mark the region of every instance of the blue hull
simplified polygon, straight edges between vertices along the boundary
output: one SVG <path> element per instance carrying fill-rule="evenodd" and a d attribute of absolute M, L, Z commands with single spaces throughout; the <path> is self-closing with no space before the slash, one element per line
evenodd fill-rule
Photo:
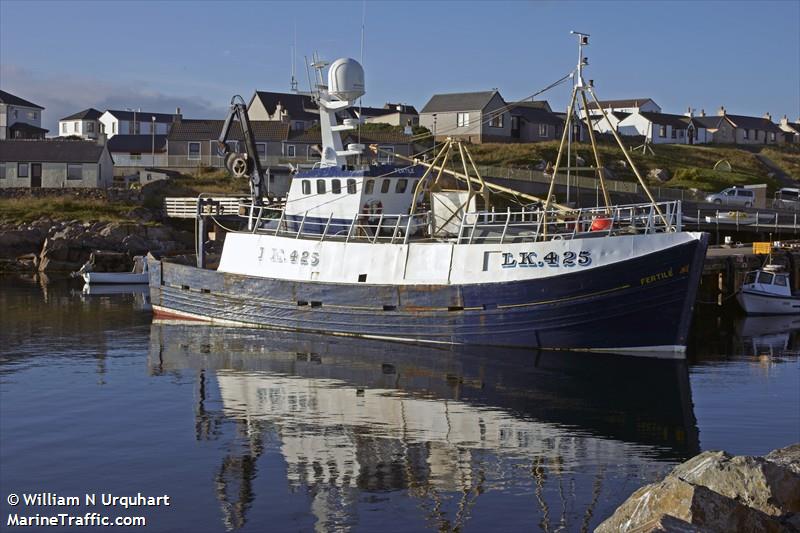
<path fill-rule="evenodd" d="M 698 240 L 614 265 L 539 280 L 469 285 L 410 285 L 404 286 L 324 283 L 243 276 L 157 261 L 150 262 L 150 283 L 152 302 L 157 313 L 253 326 L 357 336 L 369 336 L 417 342 L 582 350 L 616 350 L 660 347 L 681 352 L 686 343 L 707 244 L 706 234 Z M 653 276 L 668 271 L 670 276 Z"/>

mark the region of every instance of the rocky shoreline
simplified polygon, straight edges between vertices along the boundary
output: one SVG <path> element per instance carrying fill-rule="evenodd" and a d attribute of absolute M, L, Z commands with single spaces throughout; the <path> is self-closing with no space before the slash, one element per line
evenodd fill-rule
<path fill-rule="evenodd" d="M 132 257 L 150 252 L 159 255 L 172 255 L 193 252 L 194 240 L 192 233 L 153 220 L 144 208 L 136 208 L 143 212 L 137 222 L 110 222 L 58 221 L 43 219 L 27 224 L 0 224 L 0 272 L 26 272 L 37 271 L 42 273 L 69 272 L 78 270 L 90 257 L 94 251 L 105 255 L 104 271 L 125 271 L 131 267 Z"/>
<path fill-rule="evenodd" d="M 613 514 L 595 529 L 595 533 L 635 532 L 639 533 L 672 532 L 720 533 L 754 531 L 773 533 L 800 533 L 800 443 L 773 451 L 763 457 L 745 456 L 732 456 L 722 451 L 706 451 L 675 467 L 662 481 L 644 486 L 633 493 Z"/>

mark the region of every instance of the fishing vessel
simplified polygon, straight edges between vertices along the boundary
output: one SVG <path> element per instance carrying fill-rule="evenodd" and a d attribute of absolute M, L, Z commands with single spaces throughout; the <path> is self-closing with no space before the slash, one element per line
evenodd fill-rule
<path fill-rule="evenodd" d="M 587 93 L 597 102 L 592 86 L 583 81 L 583 48 L 589 37 L 580 33 L 580 55 L 562 137 L 547 198 L 541 199 L 483 180 L 464 143 L 451 138 L 434 149 L 431 159 L 410 158 L 405 165 L 358 165 L 366 147 L 358 144 L 343 146 L 340 133 L 359 127 L 354 119 L 339 120 L 337 113 L 354 105 L 365 89 L 362 65 L 351 59 L 338 59 L 329 65 L 315 60 L 317 83 L 314 95 L 319 107 L 322 145 L 318 165 L 294 174 L 285 204 L 261 202 L 269 181 L 258 160 L 243 100 L 234 99 L 220 139 L 221 150 L 232 123 L 238 120 L 244 133 L 246 153 L 226 154 L 227 165 L 234 175 L 249 176 L 253 200 L 239 207 L 247 228 L 227 234 L 217 269 L 205 269 L 202 250 L 204 217 L 199 215 L 198 266 L 190 266 L 152 259 L 149 266 L 151 298 L 156 315 L 196 319 L 220 324 L 274 328 L 423 343 L 621 352 L 683 358 L 708 235 L 681 230 L 681 202 L 650 202 L 631 205 L 612 205 L 603 181 L 603 166 L 594 150 L 605 206 L 579 209 L 561 205 L 552 199 L 568 131 L 576 118 L 578 96 L 588 109 Z M 588 131 L 594 147 L 594 138 L 589 118 Z M 617 141 L 633 167 L 619 137 Z"/>

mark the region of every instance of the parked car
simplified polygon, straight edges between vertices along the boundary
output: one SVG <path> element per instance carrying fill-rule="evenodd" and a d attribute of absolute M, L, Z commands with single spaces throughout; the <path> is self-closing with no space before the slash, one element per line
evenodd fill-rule
<path fill-rule="evenodd" d="M 794 188 L 783 188 L 775 192 L 773 203 L 773 208 L 780 209 L 789 209 L 800 210 L 800 189 Z"/>
<path fill-rule="evenodd" d="M 706 202 L 722 205 L 740 206 L 747 207 L 752 207 L 754 204 L 755 195 L 753 190 L 739 187 L 730 187 L 718 193 L 706 196 Z"/>

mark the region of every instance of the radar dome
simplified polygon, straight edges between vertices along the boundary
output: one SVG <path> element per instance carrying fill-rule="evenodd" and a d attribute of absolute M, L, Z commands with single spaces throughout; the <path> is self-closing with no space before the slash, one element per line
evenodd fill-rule
<path fill-rule="evenodd" d="M 339 58 L 330 65 L 328 75 L 328 89 L 329 93 L 343 100 L 353 101 L 365 93 L 364 74 L 363 68 L 356 60 L 349 58 Z"/>

